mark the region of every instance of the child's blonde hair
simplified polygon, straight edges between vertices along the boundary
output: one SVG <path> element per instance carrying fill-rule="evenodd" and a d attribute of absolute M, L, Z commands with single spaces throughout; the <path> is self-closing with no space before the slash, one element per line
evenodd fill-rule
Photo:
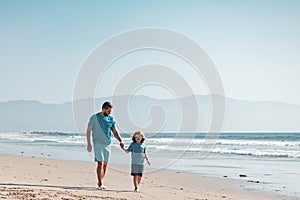
<path fill-rule="evenodd" d="M 141 145 L 145 140 L 146 139 L 144 133 L 141 131 L 137 131 L 133 133 L 135 134 L 132 135 L 132 141 L 135 142 L 136 142 L 135 137 L 135 135 L 140 135 L 142 139 L 141 140 Z"/>

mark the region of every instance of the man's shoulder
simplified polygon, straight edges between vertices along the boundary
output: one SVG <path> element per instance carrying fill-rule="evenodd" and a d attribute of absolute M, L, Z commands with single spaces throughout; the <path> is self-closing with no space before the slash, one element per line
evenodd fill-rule
<path fill-rule="evenodd" d="M 98 119 L 97 114 L 99 113 L 96 113 L 92 115 L 91 114 L 90 121 L 98 121 Z"/>
<path fill-rule="evenodd" d="M 115 122 L 115 120 L 113 116 L 109 115 L 108 117 L 108 121 L 111 122 Z"/>
<path fill-rule="evenodd" d="M 92 119 L 96 118 L 96 114 L 93 114 L 93 116 L 92 114 L 90 118 Z"/>
<path fill-rule="evenodd" d="M 109 115 L 110 120 L 115 120 L 113 116 Z"/>

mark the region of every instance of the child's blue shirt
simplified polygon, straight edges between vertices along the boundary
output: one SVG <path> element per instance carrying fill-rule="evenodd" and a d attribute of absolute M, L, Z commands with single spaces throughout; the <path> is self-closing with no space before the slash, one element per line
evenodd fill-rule
<path fill-rule="evenodd" d="M 144 165 L 144 161 L 146 150 L 146 149 L 145 145 L 134 142 L 132 142 L 128 148 L 127 150 L 131 152 L 131 164 L 142 165 Z"/>

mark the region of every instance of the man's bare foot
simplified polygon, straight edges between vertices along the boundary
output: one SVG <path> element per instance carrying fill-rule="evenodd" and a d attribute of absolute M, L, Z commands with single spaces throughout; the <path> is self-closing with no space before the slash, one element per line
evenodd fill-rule
<path fill-rule="evenodd" d="M 139 192 L 138 188 L 136 188 L 135 187 L 134 192 Z"/>
<path fill-rule="evenodd" d="M 103 190 L 107 188 L 102 184 L 103 185 L 98 184 L 98 188 L 99 190 Z"/>
<path fill-rule="evenodd" d="M 106 188 L 105 187 L 101 185 L 101 186 L 98 187 L 99 190 L 105 190 Z"/>

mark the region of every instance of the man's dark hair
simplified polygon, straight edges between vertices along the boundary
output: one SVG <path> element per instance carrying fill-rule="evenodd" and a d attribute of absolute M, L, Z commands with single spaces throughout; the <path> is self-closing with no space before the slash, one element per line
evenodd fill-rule
<path fill-rule="evenodd" d="M 111 102 L 104 102 L 102 106 L 102 109 L 114 108 L 113 107 L 112 105 Z"/>

